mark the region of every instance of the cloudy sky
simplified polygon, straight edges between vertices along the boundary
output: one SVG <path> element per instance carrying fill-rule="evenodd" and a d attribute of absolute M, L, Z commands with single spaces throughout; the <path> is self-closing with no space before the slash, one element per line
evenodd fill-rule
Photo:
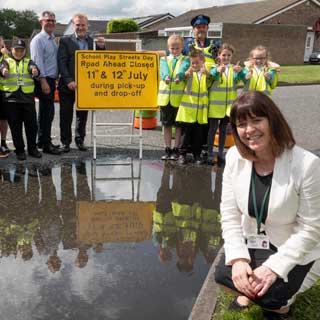
<path fill-rule="evenodd" d="M 155 0 L 80 0 L 76 1 L 72 0 L 60 0 L 56 1 L 48 0 L 27 0 L 23 1 L 19 0 L 0 0 L 0 9 L 5 8 L 12 8 L 16 10 L 24 10 L 26 9 L 33 10 L 38 14 L 45 10 L 50 10 L 55 12 L 58 21 L 64 23 L 68 22 L 73 13 L 80 12 L 86 13 L 91 18 L 96 18 L 105 19 L 125 17 L 137 17 L 168 12 L 177 16 L 188 10 L 208 7 L 216 5 L 223 5 L 247 2 L 253 2 L 259 0 L 163 0 L 161 1 Z"/>

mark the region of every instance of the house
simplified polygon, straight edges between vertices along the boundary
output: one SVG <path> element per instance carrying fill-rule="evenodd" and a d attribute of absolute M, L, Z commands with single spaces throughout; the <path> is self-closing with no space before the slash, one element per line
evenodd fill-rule
<path fill-rule="evenodd" d="M 158 25 L 167 22 L 175 17 L 173 15 L 169 13 L 164 13 L 166 14 L 161 14 L 153 15 L 142 17 L 138 17 L 132 18 L 138 25 L 139 29 L 141 30 L 145 30 L 157 28 Z M 106 32 L 106 28 L 109 21 L 110 20 L 93 20 L 89 19 L 88 21 L 89 33 L 94 34 L 105 34 Z M 72 22 L 70 19 L 70 21 L 65 29 L 63 34 L 65 35 L 72 34 L 73 32 Z"/>
<path fill-rule="evenodd" d="M 236 53 L 235 60 L 240 59 L 242 60 L 246 58 L 250 49 L 259 44 L 267 46 L 274 55 L 274 60 L 282 64 L 300 64 L 308 60 L 309 56 L 313 50 L 320 47 L 320 0 L 266 0 L 260 1 L 222 6 L 216 6 L 189 11 L 171 20 L 157 26 L 158 30 L 159 36 L 169 36 L 170 34 L 177 33 L 185 36 L 192 36 L 192 28 L 189 23 L 193 17 L 201 13 L 210 16 L 212 22 L 209 26 L 208 37 L 221 39 L 222 42 L 227 42 L 233 44 L 236 48 Z"/>

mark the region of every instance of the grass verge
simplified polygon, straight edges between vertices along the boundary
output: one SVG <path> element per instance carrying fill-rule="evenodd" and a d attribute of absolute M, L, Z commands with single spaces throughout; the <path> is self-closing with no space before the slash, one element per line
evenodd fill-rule
<path fill-rule="evenodd" d="M 304 83 L 320 83 L 320 65 L 309 65 L 305 64 L 307 65 L 291 66 L 281 66 L 281 70 L 279 74 L 279 82 L 284 83 L 292 84 L 299 83 L 303 84 Z"/>
<path fill-rule="evenodd" d="M 320 320 L 320 279 L 313 287 L 297 297 L 297 299 L 291 308 L 290 313 L 286 320 Z M 228 312 L 228 306 L 234 297 L 234 296 L 228 293 L 220 292 L 217 304 L 216 313 L 212 316 L 212 320 L 264 320 L 262 311 L 260 307 L 256 305 L 251 305 L 247 310 L 239 312 Z"/>

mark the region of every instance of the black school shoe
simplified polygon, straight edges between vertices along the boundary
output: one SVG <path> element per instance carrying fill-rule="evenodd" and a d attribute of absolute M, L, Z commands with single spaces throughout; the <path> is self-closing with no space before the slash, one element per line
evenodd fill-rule
<path fill-rule="evenodd" d="M 166 147 L 165 149 L 165 153 L 161 158 L 161 160 L 169 160 L 172 153 L 172 151 L 170 147 Z"/>
<path fill-rule="evenodd" d="M 81 151 L 87 151 L 87 147 L 85 146 L 83 142 L 77 142 L 76 145 L 80 152 Z"/>
<path fill-rule="evenodd" d="M 179 156 L 179 149 L 176 147 L 175 146 L 172 150 L 170 157 L 170 160 L 174 160 L 174 161 L 178 160 Z"/>
<path fill-rule="evenodd" d="M 8 154 L 10 153 L 10 150 L 5 141 L 2 141 L 1 143 L 1 147 L 2 151 Z"/>
<path fill-rule="evenodd" d="M 48 144 L 48 145 L 43 146 L 43 153 L 45 153 L 55 155 L 59 155 L 63 152 L 62 151 L 59 147 L 57 147 L 52 144 Z"/>
<path fill-rule="evenodd" d="M 42 157 L 42 153 L 36 148 L 34 149 L 33 149 L 29 151 L 28 152 L 29 156 L 33 157 L 34 158 L 40 158 Z"/>
<path fill-rule="evenodd" d="M 70 152 L 71 148 L 70 150 L 70 145 L 68 144 L 64 145 L 63 144 L 61 149 L 63 153 L 67 153 Z"/>

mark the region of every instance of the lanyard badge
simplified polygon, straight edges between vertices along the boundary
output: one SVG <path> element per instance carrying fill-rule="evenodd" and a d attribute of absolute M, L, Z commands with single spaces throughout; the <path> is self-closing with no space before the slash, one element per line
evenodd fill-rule
<path fill-rule="evenodd" d="M 269 185 L 263 197 L 260 209 L 258 212 L 256 195 L 255 180 L 256 175 L 254 170 L 253 169 L 252 179 L 251 177 L 252 192 L 252 196 L 254 211 L 257 223 L 257 235 L 248 235 L 247 240 L 247 247 L 253 249 L 269 249 L 270 247 L 270 241 L 267 235 L 263 234 L 261 234 L 261 225 L 267 199 L 270 192 L 271 186 L 272 185 Z"/>

